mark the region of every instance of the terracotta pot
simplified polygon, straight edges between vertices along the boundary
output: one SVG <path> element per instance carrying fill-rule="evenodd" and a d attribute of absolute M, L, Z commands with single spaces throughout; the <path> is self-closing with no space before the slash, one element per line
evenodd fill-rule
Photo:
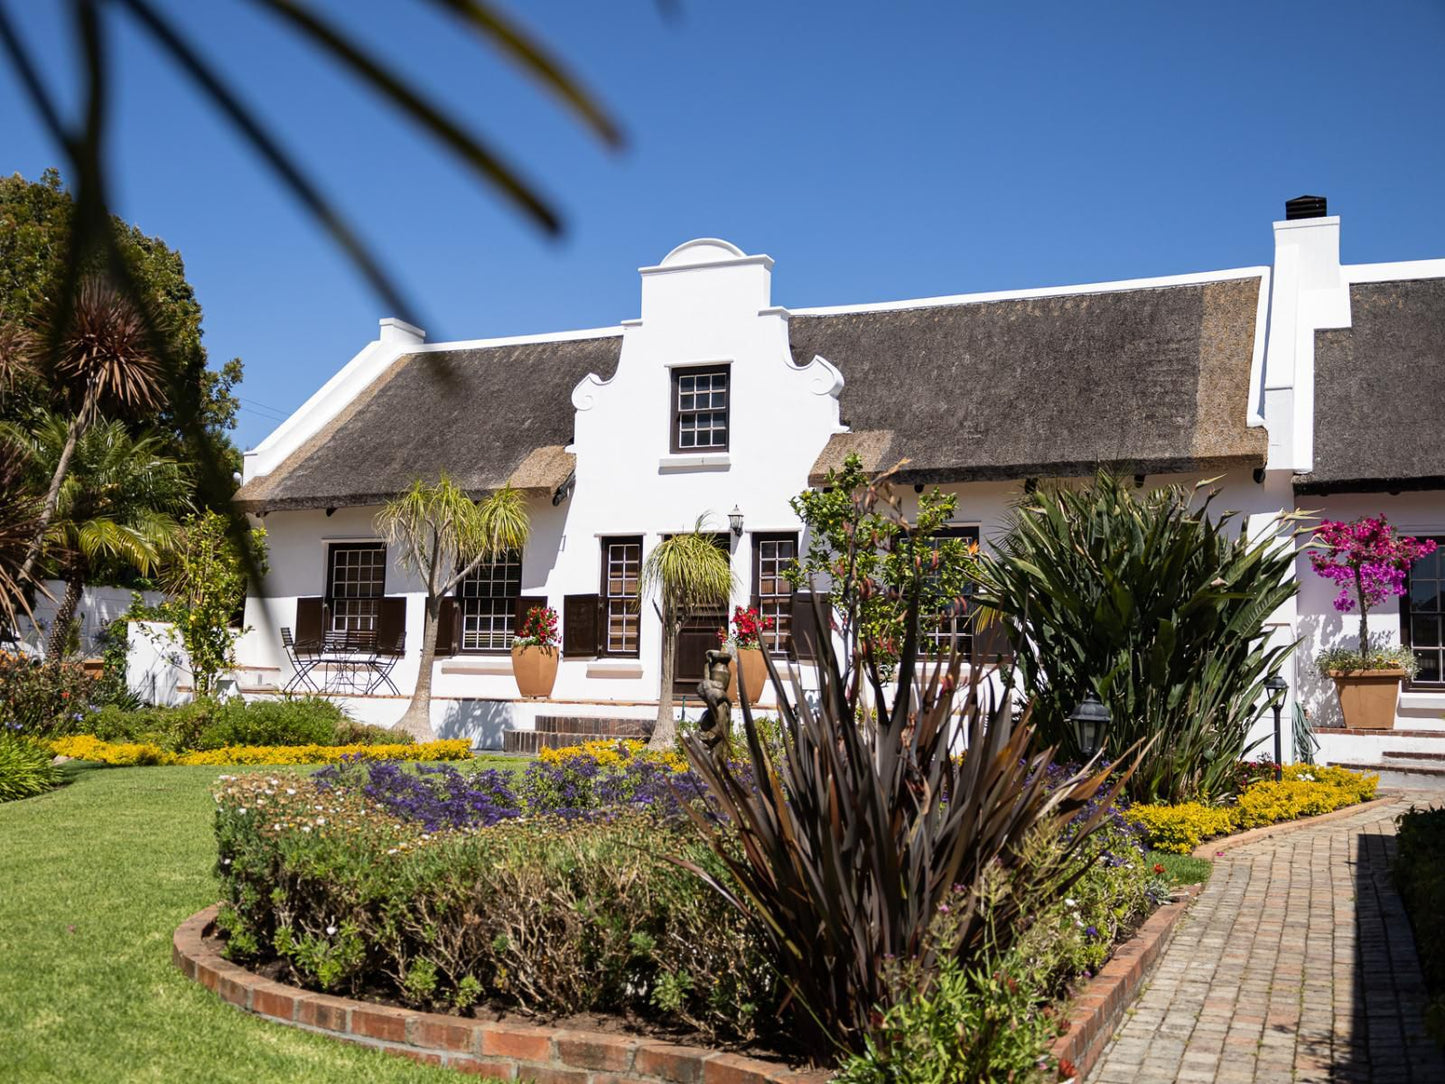
<path fill-rule="evenodd" d="M 513 646 L 511 653 L 513 671 L 520 694 L 524 697 L 547 697 L 551 694 L 556 678 L 558 663 L 558 652 L 556 648 L 543 648 L 533 645 Z"/>
<path fill-rule="evenodd" d="M 1393 729 L 1401 681 L 1407 674 L 1403 669 L 1371 670 L 1330 671 L 1329 675 L 1335 683 L 1346 727 L 1361 729 Z"/>
<path fill-rule="evenodd" d="M 750 707 L 757 703 L 768 683 L 766 664 L 761 649 L 755 648 L 738 648 L 734 667 L 741 667 Z M 729 694 L 736 695 L 736 680 L 733 676 L 730 681 Z"/>

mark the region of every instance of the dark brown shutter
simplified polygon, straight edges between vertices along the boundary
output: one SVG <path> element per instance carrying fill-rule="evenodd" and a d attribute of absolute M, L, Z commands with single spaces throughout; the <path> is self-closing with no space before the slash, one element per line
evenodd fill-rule
<path fill-rule="evenodd" d="M 295 642 L 300 645 L 319 647 L 323 639 L 324 627 L 324 606 L 322 597 L 304 597 L 297 599 L 294 638 Z"/>
<path fill-rule="evenodd" d="M 820 645 L 821 636 L 831 634 L 831 611 L 830 596 L 825 593 L 814 593 L 798 591 L 792 595 L 792 645 L 797 658 L 801 660 L 815 660 L 821 656 Z M 814 609 L 815 598 L 825 625 L 821 630 Z"/>
<path fill-rule="evenodd" d="M 1013 651 L 1007 635 L 1006 626 L 1002 620 L 995 618 L 990 624 L 981 628 L 975 626 L 972 644 L 972 662 L 983 664 L 991 664 L 1001 661 L 1010 663 L 1013 659 Z M 975 620 L 976 616 L 970 619 Z"/>
<path fill-rule="evenodd" d="M 382 597 L 379 603 L 376 646 L 379 653 L 400 655 L 404 653 L 407 600 L 404 596 Z"/>
<path fill-rule="evenodd" d="M 453 597 L 443 597 L 439 602 L 437 640 L 435 652 L 437 656 L 451 656 L 456 654 L 460 645 L 459 624 L 460 612 Z"/>
<path fill-rule="evenodd" d="M 564 657 L 572 658 L 595 657 L 600 654 L 600 613 L 599 596 L 595 594 L 581 595 L 566 595 L 564 601 L 562 639 Z"/>
<path fill-rule="evenodd" d="M 514 611 L 514 622 L 513 627 L 514 635 L 520 635 L 528 613 L 533 608 L 545 608 L 548 604 L 547 596 L 523 596 L 517 598 Z"/>

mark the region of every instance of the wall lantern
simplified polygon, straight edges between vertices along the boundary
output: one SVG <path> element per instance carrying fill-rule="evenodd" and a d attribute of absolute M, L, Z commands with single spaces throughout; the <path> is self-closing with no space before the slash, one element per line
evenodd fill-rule
<path fill-rule="evenodd" d="M 1282 777 L 1282 731 L 1281 716 L 1288 687 L 1287 683 L 1277 671 L 1267 679 L 1264 686 L 1271 699 L 1274 719 L 1274 747 L 1275 778 L 1278 782 Z"/>
<path fill-rule="evenodd" d="M 733 535 L 740 538 L 744 529 L 744 515 L 736 504 L 728 516 L 730 527 Z"/>
<path fill-rule="evenodd" d="M 1102 748 L 1105 729 L 1110 720 L 1109 711 L 1091 690 L 1076 707 L 1070 718 L 1076 739 L 1083 755 L 1087 759 L 1092 759 Z"/>

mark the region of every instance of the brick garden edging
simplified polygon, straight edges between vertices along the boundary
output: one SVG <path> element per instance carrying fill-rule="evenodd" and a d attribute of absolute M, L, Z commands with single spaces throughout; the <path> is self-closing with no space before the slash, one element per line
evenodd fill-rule
<path fill-rule="evenodd" d="M 1093 1068 L 1114 1033 L 1126 1010 L 1136 997 L 1167 946 L 1176 925 L 1201 890 L 1202 884 L 1180 887 L 1175 899 L 1155 910 L 1129 940 L 1118 946 L 1113 955 L 1070 1004 L 1065 1033 L 1052 1045 L 1050 1052 L 1063 1065 L 1066 1061 L 1074 1067 L 1074 1080 L 1082 1081 Z"/>
<path fill-rule="evenodd" d="M 541 1084 L 823 1084 L 831 1074 L 826 1071 L 793 1071 L 780 1063 L 642 1037 L 489 1021 L 422 1012 L 317 993 L 266 979 L 224 959 L 213 933 L 218 904 L 187 918 L 173 936 L 173 962 L 189 978 L 200 983 L 236 1007 L 277 1022 L 462 1072 Z"/>
<path fill-rule="evenodd" d="M 1325 813 L 1264 826 L 1201 843 L 1192 853 L 1193 857 L 1212 861 L 1218 855 L 1239 846 L 1254 842 L 1262 838 L 1349 817 L 1376 806 L 1386 804 L 1394 800 L 1396 795 L 1388 794 L 1372 800 L 1342 807 Z"/>

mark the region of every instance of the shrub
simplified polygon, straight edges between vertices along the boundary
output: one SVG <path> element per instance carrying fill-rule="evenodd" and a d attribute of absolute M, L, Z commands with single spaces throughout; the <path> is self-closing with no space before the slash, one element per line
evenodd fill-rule
<path fill-rule="evenodd" d="M 624 813 L 611 820 L 506 822 L 485 831 L 431 833 L 379 810 L 356 791 L 270 776 L 224 778 L 217 794 L 218 869 L 226 902 L 221 921 L 233 959 L 276 955 L 296 980 L 318 989 L 349 992 L 378 991 L 417 1006 L 460 1011 L 482 999 L 526 1010 L 561 1014 L 592 1010 L 624 1012 L 666 1025 L 694 1027 L 710 1039 L 750 1039 L 775 1021 L 783 991 L 741 918 L 694 876 L 662 856 L 678 853 L 720 877 L 725 874 L 695 837 L 642 814 Z"/>
<path fill-rule="evenodd" d="M 1236 762 L 1247 754 L 1246 739 L 1265 696 L 1264 681 L 1280 667 L 1293 645 L 1270 646 L 1267 619 L 1296 592 L 1293 548 L 1274 536 L 1252 540 L 1236 526 L 1234 513 L 1212 514 L 1213 493 L 1197 506 L 1192 491 L 1176 486 L 1139 493 L 1121 480 L 1102 473 L 1087 487 L 1043 487 L 1022 500 L 995 555 L 982 558 L 977 604 L 999 615 L 1016 654 L 1018 674 L 1030 699 L 1041 743 L 1080 756 L 1069 716 L 1091 690 L 1109 707 L 1108 747 L 1114 754 L 1152 739 L 1128 788 L 1131 799 L 1153 801 L 1211 800 L 1229 794 Z"/>
<path fill-rule="evenodd" d="M 42 744 L 0 728 L 0 803 L 36 796 L 57 786 L 61 780 L 61 770 L 52 763 L 52 755 Z"/>
<path fill-rule="evenodd" d="M 1206 806 L 1194 801 L 1172 805 L 1135 804 L 1129 807 L 1125 815 L 1131 823 L 1140 828 L 1151 847 L 1167 853 L 1188 854 L 1206 839 L 1229 833 L 1235 826 L 1235 814 L 1230 808 Z"/>
<path fill-rule="evenodd" d="M 469 741 L 463 739 L 410 744 L 329 746 L 311 745 L 281 746 L 228 746 L 217 749 L 175 753 L 149 742 L 110 743 L 86 734 L 53 740 L 49 747 L 55 753 L 113 766 L 164 765 L 302 765 L 336 763 L 344 759 L 438 761 L 467 759 L 471 754 Z"/>
<path fill-rule="evenodd" d="M 95 681 L 85 674 L 79 663 L 63 662 L 44 663 L 16 654 L 0 651 L 0 724 L 38 739 L 77 731 L 90 707 L 95 690 Z"/>
<path fill-rule="evenodd" d="M 1426 1012 L 1426 1027 L 1439 1044 L 1445 1047 L 1445 942 L 1436 938 L 1434 925 L 1445 912 L 1445 807 L 1418 809 L 1412 807 L 1396 819 L 1398 830 L 1394 878 L 1414 930 L 1421 970 L 1430 999 Z"/>
<path fill-rule="evenodd" d="M 409 735 L 355 722 L 333 701 L 317 696 L 246 701 L 238 696 L 225 700 L 199 699 L 177 706 L 143 706 L 132 710 L 109 704 L 85 718 L 83 731 L 105 741 L 153 744 L 177 753 L 242 745 L 303 745 L 404 744 L 415 740 Z"/>
<path fill-rule="evenodd" d="M 1325 813 L 1374 798 L 1378 782 L 1378 774 L 1353 772 L 1342 768 L 1297 764 L 1283 767 L 1282 780 L 1264 779 L 1242 788 L 1234 806 L 1206 806 L 1195 802 L 1172 805 L 1135 804 L 1129 808 L 1124 816 L 1141 831 L 1151 847 L 1167 853 L 1187 854 L 1206 839 L 1233 832 Z"/>

